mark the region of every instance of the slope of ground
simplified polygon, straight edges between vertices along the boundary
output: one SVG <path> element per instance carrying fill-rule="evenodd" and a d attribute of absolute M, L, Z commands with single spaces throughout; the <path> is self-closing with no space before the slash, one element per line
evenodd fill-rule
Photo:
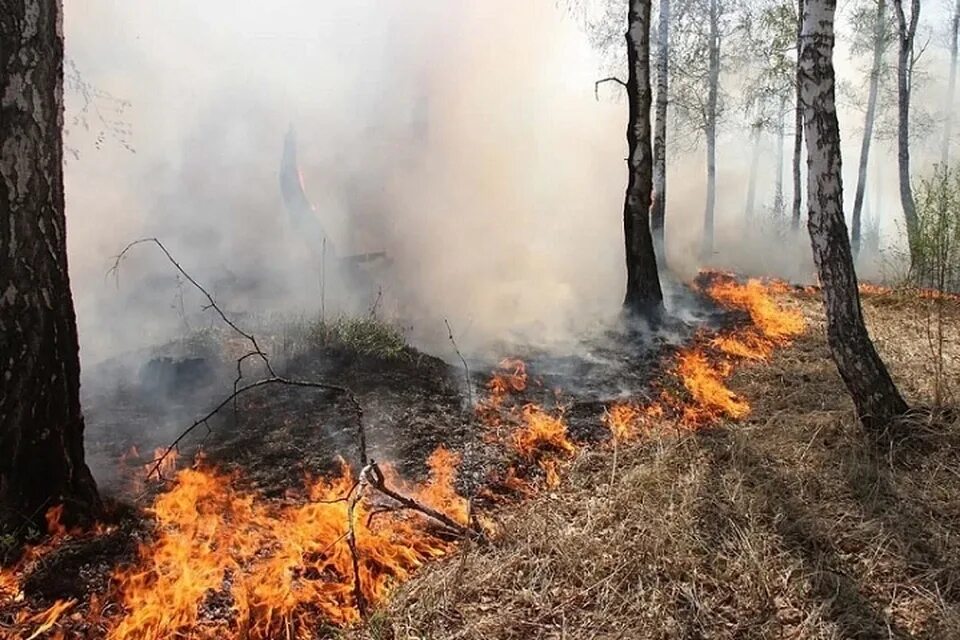
<path fill-rule="evenodd" d="M 501 514 L 502 534 L 490 545 L 470 547 L 412 579 L 362 628 L 346 634 L 354 639 L 633 638 L 960 638 L 960 422 L 915 419 L 915 438 L 884 444 L 862 433 L 825 346 L 820 303 L 814 295 L 797 293 L 810 325 L 806 335 L 765 363 L 741 367 L 731 380 L 731 387 L 751 401 L 754 411 L 746 421 L 696 433 L 664 429 L 661 435 L 628 447 L 596 449 L 581 454 L 559 488 Z M 864 303 L 872 332 L 898 383 L 914 404 L 930 403 L 933 393 L 933 351 L 937 346 L 929 301 L 894 294 L 866 295 Z M 955 386 L 960 379 L 957 305 L 948 304 L 945 312 L 944 379 Z"/>

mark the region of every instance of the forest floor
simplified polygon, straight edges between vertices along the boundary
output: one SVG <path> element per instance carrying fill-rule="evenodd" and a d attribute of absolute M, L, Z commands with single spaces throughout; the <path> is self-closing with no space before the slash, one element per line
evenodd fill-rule
<path fill-rule="evenodd" d="M 527 363 L 522 387 L 507 392 L 490 418 L 491 369 L 513 379 L 494 363 L 475 363 L 469 372 L 405 346 L 376 325 L 342 328 L 297 328 L 297 345 L 276 365 L 290 378 L 326 380 L 349 386 L 363 407 L 370 456 L 393 462 L 400 476 L 429 484 L 428 457 L 440 446 L 459 458 L 455 489 L 484 520 L 488 540 L 434 547 L 445 559 L 401 565 L 391 571 L 410 579 L 397 586 L 390 571 L 381 576 L 391 595 L 377 600 L 365 623 L 354 627 L 350 575 L 341 568 L 298 574 L 304 588 L 342 586 L 327 613 L 343 616 L 333 627 L 306 602 L 307 623 L 298 636 L 352 640 L 550 638 L 960 638 L 960 421 L 949 417 L 911 419 L 911 437 L 871 437 L 860 429 L 826 346 L 820 297 L 808 289 L 780 287 L 777 303 L 803 313 L 807 330 L 763 361 L 739 361 L 726 383 L 751 408 L 748 416 L 691 429 L 669 408 L 662 420 L 650 415 L 637 438 L 615 442 L 606 419 L 618 402 L 656 403 L 663 393 L 685 393 L 669 386 L 677 355 L 704 341 L 702 330 L 735 331 L 750 323 L 753 313 L 717 308 L 689 289 L 680 305 L 701 314 L 649 334 L 607 332 L 571 354 L 519 353 Z M 260 504 L 266 519 L 252 523 L 249 532 L 269 530 L 276 538 L 255 539 L 253 557 L 210 557 L 210 583 L 173 615 L 162 593 L 152 607 L 131 598 L 114 573 L 123 565 L 161 568 L 171 585 L 183 578 L 176 566 L 143 560 L 154 539 L 182 541 L 186 555 L 209 552 L 188 522 L 153 523 L 150 502 L 163 495 L 157 483 L 124 483 L 151 462 L 154 452 L 228 391 L 244 347 L 217 333 L 183 344 L 136 371 L 119 362 L 112 378 L 126 383 L 86 389 L 87 449 L 102 486 L 119 493 L 115 524 L 104 533 L 68 535 L 32 562 L 0 575 L 0 638 L 28 637 L 45 619 L 64 638 L 102 638 L 149 610 L 167 617 L 164 637 L 236 637 L 235 594 L 256 595 L 229 573 L 250 571 L 250 589 L 272 577 L 259 562 L 287 544 L 304 544 L 321 533 L 312 528 L 301 542 L 292 528 L 316 503 L 308 478 L 336 476 L 343 461 L 358 469 L 356 426 L 347 400 L 334 392 L 279 387 L 252 391 L 185 439 L 179 465 L 208 469 L 218 488 L 206 497 L 193 496 L 187 513 L 211 518 L 220 533 L 248 531 L 236 521 L 245 511 L 217 514 L 210 505 Z M 934 403 L 936 302 L 892 291 L 873 291 L 862 296 L 872 336 L 912 406 Z M 956 406 L 960 387 L 960 302 L 944 300 L 942 396 L 945 406 Z M 560 415 L 565 433 L 529 459 L 510 446 L 533 404 L 547 427 Z M 256 333 L 277 354 L 290 338 Z M 342 504 L 329 506 L 335 533 L 343 526 Z M 412 546 L 437 533 L 428 529 L 409 539 Z M 375 559 L 362 558 L 370 575 L 382 570 Z M 263 373 L 250 366 L 243 379 L 255 380 Z M 59 620 L 47 613 L 70 602 Z M 544 461 L 560 471 L 554 485 Z M 248 637 L 276 637 L 268 629 Z M 227 536 L 218 546 L 244 540 Z"/>
<path fill-rule="evenodd" d="M 344 634 L 353 639 L 637 638 L 960 638 L 960 421 L 948 418 L 932 422 L 918 417 L 909 440 L 875 439 L 862 431 L 826 347 L 820 298 L 812 293 L 791 293 L 809 322 L 805 334 L 766 363 L 740 367 L 728 382 L 754 407 L 748 419 L 704 431 L 662 434 L 627 446 L 582 449 L 559 487 L 499 514 L 502 533 L 492 544 L 469 547 L 413 577 L 364 627 Z M 930 301 L 888 292 L 863 295 L 870 330 L 897 383 L 915 407 L 934 401 L 934 365 Z M 960 308 L 955 301 L 944 303 L 944 386 L 947 392 L 960 393 Z"/>

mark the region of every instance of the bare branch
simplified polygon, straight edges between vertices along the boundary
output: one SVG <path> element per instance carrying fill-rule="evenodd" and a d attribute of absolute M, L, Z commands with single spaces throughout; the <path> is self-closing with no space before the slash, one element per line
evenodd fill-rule
<path fill-rule="evenodd" d="M 446 318 L 444 318 L 444 322 L 448 330 L 448 336 L 451 343 L 464 368 L 465 380 L 467 387 L 468 398 L 472 407 L 474 403 L 470 371 L 467 362 L 459 349 L 454 337 L 451 326 Z"/>
<path fill-rule="evenodd" d="M 595 81 L 595 97 L 598 102 L 599 98 L 598 90 L 600 85 L 607 82 L 614 82 L 620 85 L 624 88 L 628 87 L 627 86 L 626 82 L 614 76 L 609 77 L 605 78 Z"/>
<path fill-rule="evenodd" d="M 234 381 L 234 391 L 212 410 L 192 424 L 173 441 L 158 458 L 148 474 L 150 478 L 155 472 L 160 479 L 160 467 L 166 458 L 181 442 L 190 433 L 201 425 L 206 425 L 209 433 L 210 429 L 208 421 L 230 402 L 234 402 L 234 414 L 236 419 L 238 411 L 236 400 L 240 395 L 252 389 L 268 385 L 275 384 L 297 387 L 322 389 L 334 391 L 345 396 L 354 409 L 361 466 L 366 466 L 368 461 L 365 429 L 363 422 L 363 411 L 353 392 L 346 386 L 320 381 L 293 380 L 277 375 L 266 353 L 260 347 L 254 335 L 243 330 L 226 315 L 208 291 L 181 266 L 163 244 L 155 237 L 139 239 L 128 244 L 116 257 L 106 276 L 113 274 L 119 279 L 119 267 L 122 260 L 133 247 L 142 244 L 154 244 L 161 250 L 168 260 L 183 277 L 205 296 L 208 302 L 204 309 L 213 309 L 228 327 L 247 340 L 253 348 L 237 360 L 237 376 Z M 260 358 L 269 376 L 240 388 L 243 375 L 242 365 L 244 361 L 252 357 Z"/>

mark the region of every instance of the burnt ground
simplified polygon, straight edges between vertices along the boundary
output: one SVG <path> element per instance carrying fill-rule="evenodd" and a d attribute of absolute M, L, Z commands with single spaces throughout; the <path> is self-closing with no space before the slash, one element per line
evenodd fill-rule
<path fill-rule="evenodd" d="M 138 541 L 149 535 L 149 520 L 130 504 L 147 505 L 150 495 L 130 493 L 128 480 L 153 459 L 152 449 L 169 444 L 181 431 L 231 393 L 236 373 L 236 359 L 214 341 L 204 340 L 169 345 L 106 364 L 101 378 L 117 382 L 85 389 L 87 455 L 105 493 L 113 497 L 117 529 L 109 535 L 69 541 L 32 568 L 23 581 L 26 594 L 41 604 L 103 590 L 112 567 L 134 557 Z M 440 445 L 463 454 L 458 481 L 462 495 L 474 495 L 513 462 L 500 446 L 484 441 L 486 429 L 475 414 L 470 400 L 481 398 L 495 362 L 470 362 L 471 392 L 467 392 L 464 369 L 408 347 L 390 357 L 359 353 L 338 345 L 313 345 L 278 365 L 278 373 L 290 379 L 324 381 L 349 387 L 362 407 L 370 457 L 394 464 L 405 477 L 423 479 L 428 455 Z M 184 439 L 180 452 L 181 465 L 202 449 L 205 463 L 233 473 L 241 487 L 255 490 L 268 498 L 282 498 L 304 486 L 304 477 L 337 473 L 343 460 L 356 468 L 358 453 L 356 424 L 350 402 L 338 392 L 273 385 L 246 393 Z M 525 359 L 531 382 L 515 403 L 534 402 L 554 411 L 562 408 L 573 440 L 584 442 L 608 438 L 601 417 L 610 401 L 651 396 L 664 373 L 663 364 L 678 345 L 688 342 L 699 327 L 742 322 L 742 316 L 708 309 L 694 292 L 682 292 L 681 307 L 707 309 L 699 315 L 665 319 L 654 331 L 645 326 L 619 326 L 585 340 L 569 353 L 527 351 L 505 354 Z M 254 381 L 263 373 L 247 363 L 244 381 Z M 129 453 L 135 445 L 140 456 Z"/>

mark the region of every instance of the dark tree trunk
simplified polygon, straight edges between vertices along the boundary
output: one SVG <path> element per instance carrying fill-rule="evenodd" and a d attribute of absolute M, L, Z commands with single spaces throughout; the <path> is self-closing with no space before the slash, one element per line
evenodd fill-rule
<path fill-rule="evenodd" d="M 854 402 L 859 417 L 866 427 L 873 429 L 881 428 L 906 412 L 907 406 L 893 383 L 868 334 L 863 319 L 856 276 L 843 211 L 840 139 L 835 100 L 835 78 L 832 60 L 834 44 L 833 22 L 837 0 L 806 0 L 803 22 L 802 47 L 799 63 L 808 153 L 808 225 L 814 257 L 822 287 L 827 319 L 828 343 L 841 376 Z"/>
<path fill-rule="evenodd" d="M 627 279 L 627 287 L 624 306 L 629 313 L 649 318 L 659 315 L 663 300 L 650 226 L 653 163 L 652 158 L 650 117 L 651 103 L 650 68 L 650 52 L 651 0 L 629 0 L 628 25 L 626 36 L 628 67 L 627 93 L 628 99 L 628 117 L 627 138 L 629 154 L 628 161 L 628 182 L 624 205 L 624 221 Z"/>
<path fill-rule="evenodd" d="M 792 171 L 793 187 L 793 196 L 791 222 L 793 230 L 799 229 L 801 217 L 802 198 L 801 168 L 803 144 L 803 132 L 804 128 L 800 70 L 798 64 L 798 69 L 796 81 L 794 146 Z M 801 37 L 805 0 L 798 0 L 797 35 L 796 47 L 798 60 L 801 52 L 802 44 Z"/>
<path fill-rule="evenodd" d="M 898 63 L 898 178 L 901 203 L 904 215 L 910 248 L 911 266 L 917 263 L 916 246 L 918 227 L 916 208 L 910 181 L 910 148 L 909 119 L 912 84 L 912 71 L 914 42 L 920 11 L 920 0 L 911 0 L 911 14 L 908 20 L 903 9 L 903 0 L 893 0 L 897 12 L 899 41 Z"/>
<path fill-rule="evenodd" d="M 61 502 L 73 519 L 82 519 L 99 512 L 100 503 L 93 478 L 84 460 L 83 439 L 84 424 L 79 401 L 80 372 L 76 323 L 67 270 L 62 163 L 62 109 L 63 53 L 61 3 L 57 0 L 12 0 L 4 2 L 0 18 L 0 58 L 3 101 L 0 110 L 0 370 L 0 517 L 9 525 L 42 524 L 45 510 Z"/>
<path fill-rule="evenodd" d="M 953 127 L 958 60 L 958 48 L 960 36 L 960 0 L 957 0 L 953 15 L 951 33 L 951 59 L 948 86 L 947 103 L 944 136 L 942 144 L 941 162 L 945 168 L 949 162 L 951 138 L 953 134 Z"/>
<path fill-rule="evenodd" d="M 851 235 L 853 254 L 855 258 L 859 255 L 861 247 L 861 239 L 862 213 L 866 188 L 867 172 L 872 135 L 875 121 L 879 81 L 882 66 L 885 34 L 885 0 L 877 0 L 877 11 L 875 19 L 873 59 L 864 128 L 859 161 L 857 186 L 852 217 L 852 226 Z"/>
<path fill-rule="evenodd" d="M 655 249 L 661 268 L 666 266 L 665 243 L 665 223 L 667 184 L 666 171 L 667 119 L 669 80 L 669 36 L 670 0 L 660 0 L 659 13 L 657 62 L 657 85 L 655 113 L 654 150 L 654 192 L 651 222 Z"/>
<path fill-rule="evenodd" d="M 715 205 L 716 195 L 716 149 L 717 117 L 720 65 L 720 45 L 718 0 L 710 0 L 709 13 L 709 41 L 708 92 L 705 119 L 705 126 L 707 161 L 707 186 L 702 251 L 702 257 L 706 260 L 711 259 L 714 249 Z"/>

